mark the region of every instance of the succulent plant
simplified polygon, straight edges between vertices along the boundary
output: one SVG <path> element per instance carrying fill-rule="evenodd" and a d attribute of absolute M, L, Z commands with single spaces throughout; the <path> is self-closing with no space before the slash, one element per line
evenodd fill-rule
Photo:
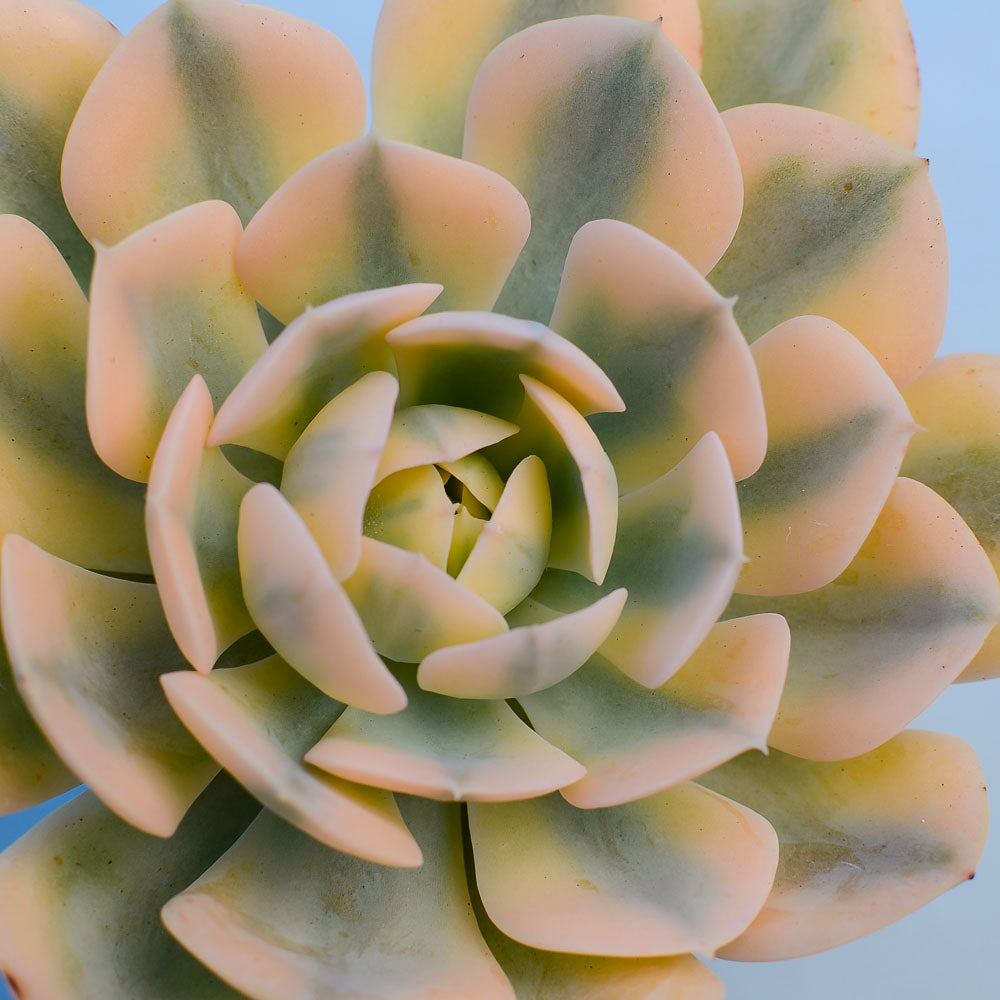
<path fill-rule="evenodd" d="M 9 661 L 0 664 L 0 808 L 15 811 L 79 785 L 89 786 L 0 857 L 0 967 L 25 1000 L 160 998 L 716 998 L 722 985 L 692 953 L 752 961 L 830 949 L 901 917 L 972 874 L 986 839 L 986 793 L 975 753 L 958 738 L 904 728 L 952 682 L 1000 675 L 997 490 L 1000 358 L 964 355 L 936 360 L 948 281 L 943 226 L 925 162 L 912 154 L 919 108 L 915 57 L 898 0 L 674 0 L 384 0 L 375 44 L 371 133 L 360 71 L 336 37 L 291 15 L 234 0 L 170 0 L 125 37 L 76 0 L 0 1 L 0 433 L 3 633 Z"/>

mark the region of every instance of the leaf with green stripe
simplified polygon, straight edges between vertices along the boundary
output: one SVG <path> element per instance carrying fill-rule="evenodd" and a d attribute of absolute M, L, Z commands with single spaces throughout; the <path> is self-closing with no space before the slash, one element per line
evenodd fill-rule
<path fill-rule="evenodd" d="M 863 2 L 856 0 L 700 0 L 704 41 L 703 78 L 720 111 L 742 105 L 770 102 L 816 108 L 862 124 L 912 149 L 916 141 L 920 107 L 919 79 L 916 57 L 902 0 Z"/>
<path fill-rule="evenodd" d="M 81 106 L 67 140 L 62 174 L 65 196 L 74 219 L 89 239 L 112 244 L 155 220 L 195 202 L 213 199 L 229 201 L 245 225 L 264 201 L 295 171 L 331 147 L 358 137 L 364 130 L 366 102 L 361 74 L 345 46 L 326 30 L 287 13 L 231 0 L 170 0 L 140 23 L 121 44 L 98 75 Z"/>
<path fill-rule="evenodd" d="M 497 305 L 500 311 L 544 322 L 550 316 L 567 252 L 576 230 L 591 220 L 610 217 L 631 223 L 671 245 L 703 273 L 717 262 L 736 229 L 743 197 L 739 171 L 726 131 L 694 70 L 663 36 L 658 23 L 594 16 L 558 20 L 534 26 L 496 47 L 480 68 L 470 98 L 463 156 L 503 174 L 523 193 L 531 210 L 532 232 Z"/>
<path fill-rule="evenodd" d="M 811 109 L 769 104 L 735 108 L 722 115 L 740 161 L 746 193 L 742 219 L 732 243 L 708 279 L 722 294 L 737 297 L 735 317 L 751 343 L 782 321 L 806 314 L 825 316 L 852 332 L 869 350 L 898 385 L 906 385 L 931 361 L 942 336 L 947 292 L 947 253 L 940 207 L 930 181 L 927 164 L 892 141 L 854 123 Z"/>

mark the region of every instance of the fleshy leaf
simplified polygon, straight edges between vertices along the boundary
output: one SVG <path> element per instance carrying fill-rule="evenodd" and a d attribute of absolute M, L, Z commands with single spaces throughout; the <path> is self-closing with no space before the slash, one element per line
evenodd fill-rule
<path fill-rule="evenodd" d="M 598 655 L 564 682 L 521 700 L 533 727 L 548 740 L 581 761 L 587 769 L 586 777 L 561 791 L 570 804 L 586 809 L 617 805 L 678 785 L 749 749 L 764 747 L 776 711 L 788 663 L 789 631 L 780 615 L 763 614 L 716 624 L 690 659 L 664 685 L 651 691 L 626 677 Z"/>
<path fill-rule="evenodd" d="M 403 407 L 395 413 L 376 476 L 377 482 L 398 471 L 440 461 L 450 461 L 462 458 L 505 439 L 516 433 L 518 428 L 513 424 L 477 410 L 434 403 Z"/>
<path fill-rule="evenodd" d="M 119 46 L 90 87 L 70 130 L 62 166 L 63 189 L 72 215 L 88 239 L 112 244 L 159 218 L 198 201 L 217 199 L 230 202 L 245 225 L 266 198 L 300 167 L 333 146 L 359 136 L 364 129 L 366 104 L 361 74 L 345 46 L 325 29 L 283 12 L 233 0 L 172 0 L 148 16 Z"/>
<path fill-rule="evenodd" d="M 414 830 L 424 854 L 424 866 L 412 871 L 378 866 L 325 848 L 265 813 L 212 869 L 162 910 L 167 928 L 206 965 L 254 1000 L 353 1000 L 360 997 L 412 998 L 450 995 L 456 987 L 479 1000 L 514 1000 L 513 992 L 479 934 L 466 888 L 458 808 L 410 798 L 401 803 L 404 818 Z"/>
<path fill-rule="evenodd" d="M 399 384 L 386 372 L 371 372 L 337 395 L 312 420 L 288 453 L 283 469 L 281 490 L 306 524 L 336 578 L 341 580 L 353 573 L 360 558 L 361 536 L 367 501 L 393 421 L 393 411 Z"/>
<path fill-rule="evenodd" d="M 370 493 L 364 515 L 364 533 L 375 540 L 422 555 L 435 566 L 446 571 L 453 540 L 457 514 L 454 503 L 447 494 L 441 476 L 433 466 L 425 465 L 395 473 L 380 482 Z"/>
<path fill-rule="evenodd" d="M 5 815 L 33 806 L 74 787 L 78 782 L 77 777 L 66 767 L 47 741 L 35 722 L 19 694 L 6 653 L 0 643 L 0 815 Z"/>
<path fill-rule="evenodd" d="M 611 218 L 631 223 L 672 246 L 704 274 L 718 261 L 736 230 L 743 201 L 738 161 L 717 112 L 695 71 L 664 37 L 658 22 L 591 16 L 552 21 L 532 27 L 499 45 L 480 67 L 469 101 L 462 155 L 507 177 L 524 194 L 531 211 L 531 236 L 498 302 L 499 311 L 544 322 L 551 315 L 566 254 L 575 231 L 592 219 Z"/>
<path fill-rule="evenodd" d="M 971 660 L 992 627 L 1000 620 L 1000 589 L 994 569 L 969 528 L 946 502 L 928 488 L 908 478 L 898 479 L 866 542 L 842 575 L 824 588 L 784 598 L 738 597 L 731 603 L 730 614 L 773 611 L 785 616 L 792 630 L 791 663 L 778 715 L 768 743 L 784 751 L 816 760 L 838 760 L 866 753 L 893 737 L 936 699 Z"/>
<path fill-rule="evenodd" d="M 763 461 L 767 437 L 759 380 L 747 344 L 733 317 L 733 304 L 719 296 L 688 262 L 657 239 L 628 224 L 599 219 L 584 226 L 572 240 L 551 322 L 552 328 L 584 350 L 598 364 L 624 396 L 625 413 L 591 416 L 590 421 L 614 465 L 621 493 L 647 484 L 672 469 L 707 431 L 718 433 L 727 451 L 737 481 L 754 473 Z"/>
<path fill-rule="evenodd" d="M 553 527 L 551 498 L 544 464 L 537 456 L 529 455 L 520 462 L 510 474 L 498 504 L 477 539 L 457 577 L 458 582 L 505 614 L 523 601 L 534 588 L 547 564 Z"/>
<path fill-rule="evenodd" d="M 349 293 L 413 282 L 437 282 L 445 287 L 436 309 L 491 308 L 526 239 L 530 225 L 529 212 L 519 192 L 500 175 L 471 163 L 372 135 L 320 155 L 278 190 L 248 225 L 238 256 L 240 275 L 257 298 L 273 315 L 286 322 L 309 307 Z"/>
<path fill-rule="evenodd" d="M 879 0 L 873 3 L 841 0 L 700 0 L 704 41 L 702 76 L 719 110 L 742 105 L 770 102 L 815 108 L 851 120 L 879 132 L 912 149 L 916 141 L 919 122 L 920 99 L 917 61 L 905 11 L 901 0 Z"/>
<path fill-rule="evenodd" d="M 740 960 L 767 961 L 793 958 L 832 948 L 872 932 L 911 912 L 972 875 L 987 835 L 987 798 L 982 771 L 969 745 L 951 735 L 908 730 L 872 752 L 844 761 L 816 763 L 773 751 L 767 756 L 753 751 L 698 780 L 702 783 L 749 806 L 768 818 L 779 834 L 780 858 L 774 888 L 762 911 L 746 933 L 721 950 L 722 957 Z"/>
<path fill-rule="evenodd" d="M 353 294 L 311 309 L 288 325 L 220 406 L 208 441 L 211 445 L 235 443 L 284 459 L 294 442 L 324 405 L 364 374 L 373 371 L 395 371 L 391 353 L 385 343 L 385 334 L 397 325 L 420 314 L 440 294 L 441 286 L 416 284 Z"/>
<path fill-rule="evenodd" d="M 157 682 L 160 674 L 186 665 L 170 634 L 154 585 L 99 576 L 56 558 L 17 535 L 7 535 L 3 547 L 2 601 L 5 636 L 18 689 L 38 724 L 60 756 L 108 807 L 137 828 L 160 837 L 170 837 L 192 803 L 219 770 L 171 713 Z"/>
<path fill-rule="evenodd" d="M 890 140 L 852 122 L 809 109 L 771 104 L 732 109 L 723 115 L 741 163 L 747 200 L 735 239 L 708 279 L 723 294 L 737 297 L 734 316 L 751 343 L 782 321 L 804 314 L 824 315 L 850 331 L 869 349 L 897 385 L 906 385 L 930 362 L 942 338 L 947 293 L 947 252 L 940 207 L 930 181 L 927 164 Z"/>
<path fill-rule="evenodd" d="M 345 706 L 326 697 L 276 656 L 255 664 L 214 671 L 206 677 L 187 671 L 164 675 L 161 681 L 172 708 L 208 752 L 269 810 L 325 845 L 378 863 L 410 867 L 420 864 L 421 853 L 404 825 L 391 796 L 379 790 L 357 786 L 325 774 L 301 762 L 302 756 L 342 712 Z"/>
<path fill-rule="evenodd" d="M 511 443 L 518 453 L 538 456 L 545 465 L 551 499 L 551 543 L 548 554 L 548 565 L 577 573 L 599 584 L 604 581 L 613 554 L 618 523 L 618 487 L 614 468 L 594 432 L 577 410 L 554 390 L 528 376 L 521 376 L 525 396 L 518 422 L 522 431 Z"/>
<path fill-rule="evenodd" d="M 469 820 L 479 891 L 488 916 L 505 934 L 524 944 L 546 950 L 619 957 L 663 956 L 693 951 L 711 953 L 749 925 L 769 892 L 778 858 L 777 839 L 767 822 L 749 810 L 690 783 L 667 792 L 610 809 L 579 810 L 557 795 L 515 803 L 469 804 Z"/>
<path fill-rule="evenodd" d="M 620 412 L 625 405 L 610 379 L 583 351 L 541 324 L 486 312 L 454 312 L 421 317 L 394 330 L 387 338 L 398 365 L 403 406 L 425 402 L 444 403 L 483 411 L 508 420 L 517 419 L 524 394 L 518 376 L 527 375 L 557 391 L 584 415 L 605 411 Z"/>
<path fill-rule="evenodd" d="M 100 570 L 141 573 L 150 571 L 142 523 L 143 490 L 109 470 L 95 454 L 84 418 L 87 323 L 87 301 L 55 247 L 33 224 L 14 215 L 0 215 L 0 352 L 3 360 L 0 400 L 0 533 L 20 533 L 61 557 Z"/>
<path fill-rule="evenodd" d="M 195 376 L 173 410 L 154 456 L 150 473 L 146 518 L 150 555 L 166 617 L 179 648 L 198 671 L 209 672 L 224 649 L 255 628 L 243 598 L 237 551 L 238 506 L 252 482 L 235 470 L 218 448 L 205 448 L 205 442 L 213 417 L 212 398 L 201 376 Z"/>
<path fill-rule="evenodd" d="M 508 37 L 532 25 L 557 18 L 585 14 L 616 15 L 646 21 L 659 20 L 665 33 L 697 69 L 701 56 L 701 34 L 697 0 L 674 0 L 665 8 L 660 0 L 478 0 L 472 5 L 465 0 L 388 0 L 383 3 L 376 31 L 373 59 L 373 114 L 375 127 L 384 135 L 457 156 L 461 154 L 466 106 L 477 68 L 494 47 Z"/>
<path fill-rule="evenodd" d="M 904 459 L 901 473 L 925 483 L 952 504 L 973 531 L 989 557 L 996 572 L 1000 573 L 1000 520 L 997 513 L 996 501 L 1000 471 L 1000 360 L 989 354 L 961 354 L 939 358 L 904 392 L 904 398 L 922 432 L 915 435 Z M 995 628 L 959 680 L 964 681 L 1000 677 L 1000 628 Z"/>
<path fill-rule="evenodd" d="M 28 6 L 19 0 L 0 0 L 0 150 L 0 213 L 12 213 L 30 220 L 52 238 L 82 289 L 88 287 L 94 252 L 70 216 L 60 189 L 60 169 L 65 138 L 87 87 L 120 40 L 119 32 L 101 15 L 75 0 L 53 0 Z"/>
<path fill-rule="evenodd" d="M 206 202 L 190 206 L 139 231 L 113 248 L 100 248 L 93 278 L 87 364 L 87 419 L 97 453 L 109 466 L 130 479 L 147 480 L 153 453 L 173 407 L 194 374 L 202 374 L 217 407 L 267 347 L 254 302 L 235 275 L 234 254 L 242 230 L 234 209 L 222 202 Z"/>
<path fill-rule="evenodd" d="M 349 708 L 305 756 L 306 761 L 324 770 L 358 782 L 435 799 L 497 802 L 544 795 L 583 777 L 584 769 L 525 725 L 503 701 L 465 700 L 430 693 L 419 688 L 409 667 L 399 667 L 408 699 L 406 710 L 394 716 L 379 716 Z"/>
<path fill-rule="evenodd" d="M 787 321 L 753 344 L 752 350 L 762 384 L 769 437 L 768 452 L 760 471 L 737 486 L 748 562 L 736 586 L 740 593 L 795 594 L 825 586 L 845 570 L 871 529 L 894 484 L 907 444 L 916 428 L 897 389 L 861 344 L 833 322 L 809 315 Z"/>
<path fill-rule="evenodd" d="M 407 702 L 401 687 L 378 657 L 359 617 L 301 518 L 276 488 L 264 483 L 255 485 L 242 500 L 238 532 L 239 559 L 246 602 L 256 624 L 282 658 L 329 697 L 373 711 L 390 713 L 401 710 Z"/>
<path fill-rule="evenodd" d="M 357 571 L 344 582 L 344 588 L 354 605 L 376 649 L 382 655 L 399 662 L 416 663 L 438 648 L 485 638 L 505 632 L 507 627 L 502 615 L 483 599 L 468 590 L 424 557 L 366 537 L 362 541 L 362 557 Z"/>
<path fill-rule="evenodd" d="M 577 610 L 614 589 L 625 587 L 630 595 L 617 624 L 601 648 L 601 654 L 632 679 L 649 688 L 657 688 L 673 675 L 702 642 L 730 599 L 742 562 L 739 510 L 729 462 L 718 436 L 709 432 L 674 470 L 647 486 L 620 499 L 619 524 L 613 557 L 602 588 L 595 588 L 578 575 L 561 571 L 547 571 L 532 597 L 541 604 L 565 612 Z"/>
<path fill-rule="evenodd" d="M 554 615 L 530 599 L 522 603 L 507 616 L 510 631 L 478 642 L 445 647 L 432 653 L 420 663 L 417 678 L 422 688 L 456 698 L 518 698 L 552 686 L 565 679 L 590 658 L 612 630 L 625 604 L 627 592 L 620 588 L 579 611 L 565 615 Z"/>
<path fill-rule="evenodd" d="M 0 967 L 19 998 L 71 997 L 86 1000 L 174 1000 L 183 996 L 204 1000 L 238 1000 L 239 996 L 209 973 L 167 934 L 160 921 L 159 907 L 212 864 L 237 839 L 260 807 L 225 776 L 218 778 L 196 802 L 172 838 L 161 840 L 147 836 L 109 812 L 92 793 L 85 792 L 49 816 L 0 857 Z"/>
<path fill-rule="evenodd" d="M 477 500 L 490 511 L 495 509 L 503 490 L 503 482 L 493 465 L 482 455 L 477 453 L 452 462 L 438 462 L 439 467 L 461 482 Z"/>

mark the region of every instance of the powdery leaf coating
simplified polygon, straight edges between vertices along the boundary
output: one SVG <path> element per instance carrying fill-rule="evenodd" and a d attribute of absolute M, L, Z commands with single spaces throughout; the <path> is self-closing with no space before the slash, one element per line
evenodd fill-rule
<path fill-rule="evenodd" d="M 744 540 L 749 559 L 735 587 L 739 593 L 794 594 L 821 588 L 842 573 L 863 543 L 891 490 L 909 440 L 916 429 L 895 386 L 860 343 L 833 322 L 813 315 L 786 321 L 753 344 L 752 350 L 762 385 L 769 437 L 768 452 L 758 473 L 738 485 Z"/>
<path fill-rule="evenodd" d="M 764 103 L 730 110 L 722 115 L 739 157 L 747 197 L 736 236 L 708 279 L 721 293 L 737 297 L 735 316 L 750 342 L 785 320 L 807 313 L 827 317 L 851 332 L 869 349 L 897 385 L 907 385 L 930 362 L 942 338 L 947 296 L 947 254 L 941 210 L 929 178 L 928 164 L 888 139 L 851 122 L 810 109 Z"/>
<path fill-rule="evenodd" d="M 63 159 L 62 185 L 71 214 L 89 240 L 112 244 L 159 218 L 194 203 L 212 199 L 228 200 L 245 225 L 269 195 L 299 168 L 334 145 L 358 137 L 364 129 L 366 102 L 361 74 L 345 46 L 329 32 L 309 22 L 277 10 L 233 0 L 170 0 L 143 20 L 117 48 L 91 86 L 70 130 Z"/>
<path fill-rule="evenodd" d="M 27 5 L 23 0 L 1 0 L 0 5 L 0 150 L 0 213 L 13 213 L 32 221 L 53 240 L 82 288 L 87 289 L 94 252 L 70 217 L 58 182 L 64 143 L 79 103 L 91 81 L 120 40 L 120 34 L 106 19 L 77 0 L 51 0 Z"/>
<path fill-rule="evenodd" d="M 286 323 L 307 308 L 353 292 L 409 283 L 439 282 L 444 288 L 438 309 L 490 309 L 527 237 L 531 222 L 523 197 L 505 178 L 479 166 L 416 147 L 372 135 L 337 147 L 317 157 L 284 184 L 249 223 L 237 257 L 240 275 L 262 306 Z"/>
<path fill-rule="evenodd" d="M 247 666 L 215 670 L 206 677 L 189 671 L 166 674 L 160 680 L 173 710 L 207 751 L 266 808 L 325 845 L 382 864 L 411 867 L 421 864 L 421 853 L 401 818 L 392 796 L 379 790 L 358 786 L 322 773 L 302 762 L 302 756 L 345 707 L 327 698 L 277 656 Z"/>
<path fill-rule="evenodd" d="M 570 247 L 550 326 L 593 358 L 623 395 L 625 413 L 594 416 L 589 420 L 613 463 L 622 494 L 644 485 L 672 469 L 707 431 L 716 431 L 724 445 L 738 481 L 759 469 L 765 453 L 767 433 L 759 380 L 746 340 L 733 318 L 732 303 L 722 298 L 685 259 L 658 240 L 632 226 L 611 220 L 596 220 L 579 229 Z"/>
<path fill-rule="evenodd" d="M 91 443 L 84 414 L 87 302 L 55 246 L 31 222 L 13 215 L 0 215 L 0 349 L 3 361 L 0 404 L 0 534 L 20 533 L 61 557 L 98 570 L 148 573 L 149 562 L 142 530 L 142 488 L 116 475 L 100 461 Z"/>
<path fill-rule="evenodd" d="M 387 0 L 382 5 L 375 36 L 372 77 L 373 123 L 381 134 L 456 156 L 461 154 L 467 100 L 479 66 L 494 47 L 508 37 L 536 23 L 565 17 L 589 14 L 615 15 L 650 22 L 658 20 L 664 33 L 697 70 L 701 57 L 701 32 L 697 0 L 673 0 L 665 7 L 661 0 L 479 0 L 473 5 L 464 0 Z"/>
<path fill-rule="evenodd" d="M 173 406 L 195 374 L 202 374 L 216 406 L 222 402 L 268 346 L 253 302 L 235 273 L 235 251 L 243 230 L 234 209 L 222 201 L 195 204 L 147 226 L 114 247 L 100 248 L 92 282 L 87 364 L 87 421 L 95 447 L 104 462 L 122 475 L 138 481 L 148 480 L 152 457 Z"/>
<path fill-rule="evenodd" d="M 206 448 L 205 441 L 214 416 L 210 393 L 201 376 L 195 376 L 174 408 L 161 437 L 150 472 L 146 511 L 146 526 L 152 564 L 164 612 L 178 646 L 191 664 L 204 673 L 210 670 L 224 650 L 255 627 L 244 602 L 237 558 L 237 526 L 240 501 L 253 483 L 234 468 L 218 448 Z"/>
<path fill-rule="evenodd" d="M 902 0 L 863 2 L 856 0 L 700 0 L 704 38 L 703 80 L 720 110 L 742 105 L 770 102 L 811 107 L 849 119 L 885 135 L 911 150 L 915 144 L 919 123 L 920 101 L 917 60 Z"/>
<path fill-rule="evenodd" d="M 915 436 L 904 459 L 901 473 L 925 483 L 951 503 L 977 536 L 996 571 L 1000 573 L 1000 531 L 995 498 L 1000 475 L 1000 358 L 984 354 L 960 354 L 938 358 L 904 393 L 904 398 L 922 432 Z M 964 681 L 989 679 L 1000 676 L 1000 629 L 994 629 L 977 655 L 958 679 Z"/>
<path fill-rule="evenodd" d="M 869 933 L 908 914 L 972 875 L 987 835 L 987 799 L 982 771 L 970 746 L 951 735 L 908 730 L 870 753 L 844 761 L 819 764 L 773 751 L 766 757 L 753 751 L 698 780 L 703 784 L 733 797 L 766 816 L 778 833 L 781 854 L 773 890 L 763 909 L 746 933 L 721 949 L 720 956 L 739 960 L 766 961 L 793 958 L 832 948 Z"/>
<path fill-rule="evenodd" d="M 160 696 L 158 675 L 185 665 L 168 629 L 154 585 L 103 577 L 56 558 L 19 536 L 7 535 L 3 547 L 2 598 L 5 636 L 20 694 L 56 752 L 111 810 L 142 831 L 161 837 L 171 837 L 190 806 L 219 770 L 217 764 L 194 742 Z"/>
<path fill-rule="evenodd" d="M 330 773 L 375 786 L 446 801 L 498 801 L 519 800 L 547 794 L 584 776 L 584 767 L 534 733 L 504 701 L 457 699 L 430 693 L 418 687 L 411 667 L 399 667 L 408 699 L 406 710 L 394 716 L 380 716 L 348 708 L 304 759 Z"/>
<path fill-rule="evenodd" d="M 654 794 L 693 778 L 750 748 L 765 748 L 788 665 L 789 629 L 779 614 L 762 614 L 716 624 L 696 651 L 665 684 L 651 690 L 627 678 L 599 655 L 562 683 L 521 700 L 528 717 L 541 735 L 581 761 L 587 769 L 587 776 L 561 792 L 573 806 L 590 809 L 616 805 Z"/>
<path fill-rule="evenodd" d="M 334 1000 L 374 997 L 402 1000 L 448 995 L 457 982 L 471 996 L 488 1000 L 515 1000 L 513 991 L 480 936 L 466 889 L 458 809 L 419 799 L 401 801 L 402 812 L 424 852 L 424 865 L 413 871 L 381 867 L 322 847 L 272 816 L 263 814 L 225 856 L 191 887 L 164 907 L 163 918 L 168 930 L 210 968 L 254 1000 L 310 1000 L 319 995 Z"/>
<path fill-rule="evenodd" d="M 869 752 L 895 735 L 928 707 L 965 668 L 1000 617 L 1000 590 L 995 571 L 967 525 L 941 497 L 914 480 L 898 479 L 869 536 L 845 571 L 826 587 L 792 597 L 735 598 L 726 614 L 772 611 L 784 616 L 792 632 L 791 661 L 778 715 L 768 742 L 781 750 L 811 759 L 838 760 Z"/>
<path fill-rule="evenodd" d="M 610 218 L 632 223 L 672 246 L 704 274 L 717 262 L 736 231 L 742 204 L 742 183 L 731 143 L 699 78 L 680 54 L 666 41 L 658 23 L 593 16 L 554 21 L 534 26 L 497 46 L 480 68 L 469 101 L 462 155 L 501 173 L 521 191 L 531 209 L 532 233 L 498 303 L 499 311 L 536 320 L 548 319 L 557 293 L 562 267 L 574 233 L 593 219 Z"/>
<path fill-rule="evenodd" d="M 469 804 L 469 821 L 479 892 L 490 919 L 508 936 L 530 946 L 554 951 L 624 957 L 660 956 L 695 951 L 711 953 L 746 927 L 758 911 L 771 886 L 777 861 L 777 838 L 768 823 L 751 811 L 690 783 L 652 797 L 607 809 L 577 810 L 558 795 L 512 803 Z"/>
<path fill-rule="evenodd" d="M 201 873 L 238 838 L 260 807 L 227 778 L 219 777 L 193 805 L 173 837 L 163 840 L 145 835 L 107 810 L 91 792 L 85 792 L 46 818 L 0 858 L 0 966 L 20 996 L 94 998 L 105 1000 L 176 1000 L 180 997 L 197 997 L 201 1000 L 239 1000 L 239 995 L 220 982 L 167 934 L 160 921 L 160 907 Z"/>

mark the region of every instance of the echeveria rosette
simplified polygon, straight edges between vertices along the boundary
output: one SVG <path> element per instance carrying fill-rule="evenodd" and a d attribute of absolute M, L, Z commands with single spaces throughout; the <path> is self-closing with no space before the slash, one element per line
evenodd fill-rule
<path fill-rule="evenodd" d="M 997 674 L 993 446 L 1000 409 L 994 357 L 932 360 L 941 332 L 947 275 L 940 216 L 924 162 L 913 157 L 917 77 L 900 4 L 755 0 L 676 2 L 662 21 L 655 1 L 386 0 L 375 44 L 374 133 L 366 135 L 359 71 L 335 37 L 292 16 L 228 0 L 173 0 L 124 38 L 74 0 L 31 6 L 0 4 L 2 179 L 0 322 L 3 350 L 2 614 L 11 665 L 0 676 L 0 806 L 18 810 L 85 780 L 91 790 L 54 814 L 0 859 L 0 964 L 23 997 L 539 997 L 720 996 L 721 984 L 690 952 L 756 961 L 831 948 L 898 918 L 972 873 L 986 836 L 982 771 L 961 740 L 903 728 L 954 679 Z"/>

